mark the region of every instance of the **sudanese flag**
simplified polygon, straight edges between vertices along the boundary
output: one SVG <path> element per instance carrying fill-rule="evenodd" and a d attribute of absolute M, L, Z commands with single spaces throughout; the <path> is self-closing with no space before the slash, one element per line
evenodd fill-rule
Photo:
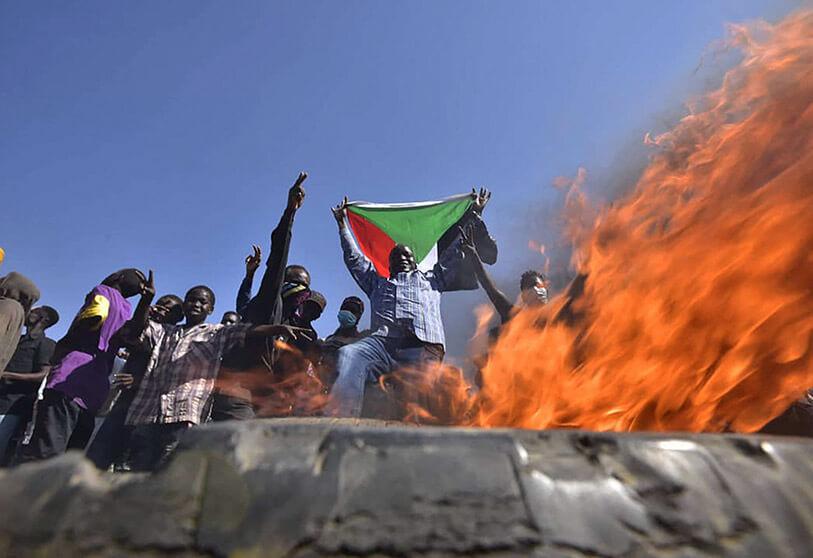
<path fill-rule="evenodd" d="M 413 250 L 419 269 L 427 272 L 434 266 L 444 246 L 437 246 L 440 240 L 449 229 L 456 225 L 466 213 L 473 201 L 471 194 L 461 194 L 438 201 L 407 203 L 383 204 L 363 202 L 351 202 L 347 207 L 347 219 L 360 249 L 373 263 L 381 277 L 389 277 L 388 267 L 389 253 L 396 244 L 405 244 Z"/>

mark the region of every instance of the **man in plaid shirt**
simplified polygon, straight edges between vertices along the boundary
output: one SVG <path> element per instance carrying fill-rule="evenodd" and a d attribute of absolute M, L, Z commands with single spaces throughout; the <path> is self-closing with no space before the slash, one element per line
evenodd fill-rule
<path fill-rule="evenodd" d="M 151 297 L 142 298 L 145 308 L 140 304 L 132 321 L 129 336 L 138 338 L 150 355 L 149 364 L 128 413 L 126 424 L 134 426 L 131 442 L 132 470 L 152 470 L 166 460 L 177 444 L 182 432 L 204 421 L 208 412 L 208 404 L 224 353 L 243 344 L 247 337 L 271 337 L 282 335 L 292 338 L 305 334 L 296 328 L 280 325 L 253 326 L 249 324 L 224 325 L 204 323 L 214 310 L 215 296 L 212 290 L 205 286 L 196 286 L 187 292 L 182 306 L 186 320 L 182 325 L 162 324 L 146 320 Z"/>
<path fill-rule="evenodd" d="M 408 246 L 396 245 L 389 255 L 389 278 L 381 277 L 370 260 L 358 248 L 344 219 L 348 202 L 346 197 L 343 203 L 333 209 L 339 228 L 341 244 L 347 268 L 359 286 L 370 297 L 372 334 L 366 338 L 340 348 L 337 357 L 337 378 L 331 391 L 331 399 L 326 409 L 327 414 L 334 416 L 357 417 L 361 414 L 366 382 L 406 364 L 423 364 L 443 361 L 445 340 L 440 308 L 441 292 L 460 290 L 452 282 L 462 263 L 462 254 L 458 248 L 459 240 L 442 253 L 439 262 L 428 273 L 418 270 L 413 252 Z"/>

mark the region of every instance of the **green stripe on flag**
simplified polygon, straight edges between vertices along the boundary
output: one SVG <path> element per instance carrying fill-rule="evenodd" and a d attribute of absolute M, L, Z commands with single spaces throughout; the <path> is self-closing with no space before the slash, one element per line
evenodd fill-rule
<path fill-rule="evenodd" d="M 429 254 L 442 235 L 464 215 L 472 202 L 471 197 L 464 197 L 431 204 L 422 204 L 410 207 L 403 204 L 396 207 L 380 207 L 370 206 L 362 207 L 351 205 L 348 210 L 363 217 L 378 227 L 398 244 L 407 244 L 413 251 L 416 259 L 419 263 Z"/>

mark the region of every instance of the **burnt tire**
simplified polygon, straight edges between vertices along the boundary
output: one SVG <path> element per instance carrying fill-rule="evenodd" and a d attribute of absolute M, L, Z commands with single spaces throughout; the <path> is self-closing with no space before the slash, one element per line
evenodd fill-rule
<path fill-rule="evenodd" d="M 189 431 L 168 467 L 152 475 L 101 475 L 78 453 L 4 472 L 0 478 L 0 547 L 8 556 L 453 556 L 808 556 L 813 542 L 813 443 L 802 439 L 764 436 L 594 433 L 575 431 L 487 430 L 407 427 L 391 422 L 337 419 L 270 419 L 236 423 L 218 423 Z"/>

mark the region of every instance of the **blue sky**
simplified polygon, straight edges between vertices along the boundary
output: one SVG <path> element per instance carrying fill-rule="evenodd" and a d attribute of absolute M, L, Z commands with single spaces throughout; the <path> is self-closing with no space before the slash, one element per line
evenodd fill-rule
<path fill-rule="evenodd" d="M 7 252 L 0 272 L 19 271 L 34 279 L 44 294 L 41 302 L 56 307 L 64 317 L 51 336 L 61 336 L 87 291 L 109 273 L 127 265 L 155 270 L 158 293 L 182 293 L 200 282 L 213 286 L 218 296 L 214 319 L 231 308 L 250 244 L 259 242 L 267 253 L 270 232 L 283 209 L 287 189 L 300 170 L 308 170 L 307 198 L 295 224 L 291 261 L 310 268 L 314 287 L 326 295 L 330 306 L 316 327 L 323 336 L 332 331 L 340 299 L 359 292 L 343 267 L 335 225 L 328 208 L 342 197 L 387 202 L 435 199 L 487 184 L 495 193 L 485 216 L 503 251 L 494 272 L 513 293 L 516 268 L 540 266 L 542 257 L 529 251 L 518 227 L 530 209 L 551 196 L 550 181 L 584 166 L 596 177 L 624 165 L 625 154 L 690 94 L 705 86 L 696 68 L 711 42 L 724 37 L 724 24 L 760 17 L 775 20 L 798 6 L 799 2 L 754 0 L 664 2 L 442 1 L 290 1 L 81 2 L 61 3 L 0 2 L 0 244 Z M 467 308 L 486 299 L 482 293 L 450 294 L 446 306 L 456 314 L 450 349 L 458 354 L 471 328 Z"/>

